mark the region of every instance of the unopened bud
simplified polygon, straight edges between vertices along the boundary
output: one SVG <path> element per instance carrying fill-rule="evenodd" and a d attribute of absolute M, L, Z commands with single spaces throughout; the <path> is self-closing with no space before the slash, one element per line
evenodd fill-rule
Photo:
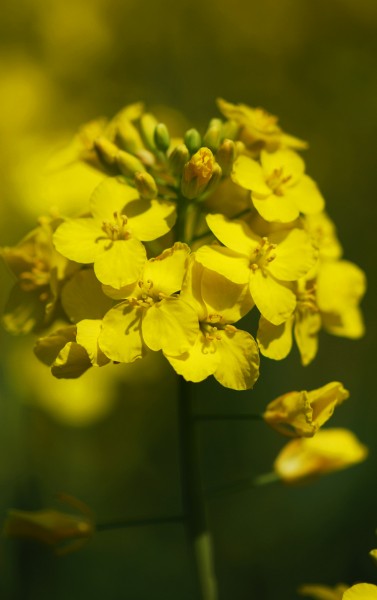
<path fill-rule="evenodd" d="M 143 148 L 143 143 L 140 135 L 137 129 L 131 122 L 126 120 L 121 120 L 117 125 L 116 135 L 116 139 L 119 143 L 120 147 L 128 152 L 134 153 L 138 150 Z"/>
<path fill-rule="evenodd" d="M 168 129 L 164 123 L 160 123 L 155 127 L 154 136 L 154 141 L 157 149 L 163 152 L 167 151 L 170 145 L 170 137 Z"/>
<path fill-rule="evenodd" d="M 216 154 L 216 160 L 222 168 L 223 175 L 227 176 L 231 173 L 234 161 L 236 157 L 236 148 L 235 144 L 233 140 L 225 139 L 221 144 Z"/>
<path fill-rule="evenodd" d="M 142 199 L 152 199 L 157 197 L 158 191 L 156 183 L 153 177 L 147 172 L 136 172 L 134 176 L 134 181 L 137 189 Z"/>
<path fill-rule="evenodd" d="M 215 191 L 219 184 L 221 180 L 223 174 L 222 170 L 220 166 L 217 162 L 215 162 L 212 173 L 212 177 L 210 179 L 208 184 L 205 189 L 204 193 L 201 195 L 200 200 L 204 200 L 211 194 Z"/>
<path fill-rule="evenodd" d="M 145 145 L 149 150 L 154 151 L 156 150 L 154 135 L 155 129 L 158 123 L 155 117 L 150 113 L 146 113 L 141 117 L 140 122 L 141 134 Z"/>
<path fill-rule="evenodd" d="M 190 154 L 194 154 L 195 153 L 201 148 L 202 144 L 202 142 L 200 134 L 196 129 L 193 128 L 188 130 L 185 134 L 184 139 L 185 144 L 189 150 Z"/>
<path fill-rule="evenodd" d="M 186 164 L 190 157 L 189 152 L 185 144 L 181 144 L 176 146 L 169 156 L 169 164 L 170 168 L 174 175 L 180 176 L 182 173 L 185 164 Z"/>
<path fill-rule="evenodd" d="M 228 139 L 235 140 L 239 131 L 240 127 L 238 123 L 234 120 L 230 120 L 223 123 L 222 128 L 222 138 L 224 139 Z"/>
<path fill-rule="evenodd" d="M 212 119 L 203 139 L 204 144 L 214 152 L 216 152 L 219 146 L 221 141 L 222 129 L 222 121 L 218 119 Z"/>
<path fill-rule="evenodd" d="M 204 192 L 212 176 L 215 160 L 213 154 L 209 148 L 203 147 L 194 154 L 189 161 L 185 164 L 181 184 L 181 191 L 184 196 L 189 199 L 194 199 Z"/>
<path fill-rule="evenodd" d="M 112 142 L 105 137 L 101 136 L 94 140 L 94 146 L 100 159 L 102 159 L 106 164 L 110 165 L 114 165 L 116 161 L 116 157 L 118 152 L 119 152 L 119 148 Z"/>
<path fill-rule="evenodd" d="M 135 156 L 127 152 L 120 150 L 118 150 L 116 157 L 116 163 L 122 174 L 128 176 L 133 176 L 136 172 L 145 170 L 144 166 L 140 160 Z"/>

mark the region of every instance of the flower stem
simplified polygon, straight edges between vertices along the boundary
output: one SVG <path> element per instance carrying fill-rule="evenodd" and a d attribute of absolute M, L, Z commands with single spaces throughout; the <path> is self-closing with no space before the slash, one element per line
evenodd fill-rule
<path fill-rule="evenodd" d="M 207 527 L 205 506 L 200 477 L 197 439 L 194 419 L 192 414 L 190 393 L 191 389 L 191 384 L 180 377 L 178 403 L 180 443 L 181 483 L 183 511 L 186 516 L 186 532 L 196 583 L 196 592 L 198 600 L 217 600 L 217 589 L 213 566 L 212 543 Z"/>
<path fill-rule="evenodd" d="M 185 519 L 185 515 L 172 515 L 170 516 L 161 516 L 142 518 L 138 518 L 122 519 L 105 522 L 97 523 L 96 526 L 96 531 L 100 532 L 115 529 L 144 526 L 160 524 L 177 523 L 182 523 Z"/>

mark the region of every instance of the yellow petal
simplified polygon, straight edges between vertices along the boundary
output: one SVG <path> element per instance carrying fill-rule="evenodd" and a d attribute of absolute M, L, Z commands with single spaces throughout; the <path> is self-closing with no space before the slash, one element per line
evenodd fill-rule
<path fill-rule="evenodd" d="M 197 382 L 202 381 L 215 372 L 220 361 L 220 357 L 215 344 L 207 339 L 200 330 L 195 342 L 188 352 L 176 357 L 166 355 L 167 359 L 178 374 L 183 376 L 188 381 Z"/>
<path fill-rule="evenodd" d="M 63 288 L 61 295 L 61 299 L 64 310 L 69 318 L 73 322 L 77 322 L 83 319 L 96 319 L 101 318 L 112 307 L 112 300 L 103 293 L 101 284 L 95 276 L 94 271 L 91 269 L 83 269 L 77 272 L 66 284 Z"/>
<path fill-rule="evenodd" d="M 114 288 L 119 289 L 135 282 L 139 279 L 144 267 L 146 260 L 146 252 L 145 248 L 141 242 L 133 237 L 127 240 L 116 240 L 113 242 L 108 242 L 108 247 L 96 257 L 94 265 L 94 271 L 99 281 Z"/>
<path fill-rule="evenodd" d="M 366 289 L 366 280 L 364 272 L 354 264 L 348 261 L 342 260 L 323 263 L 319 270 L 317 281 L 317 300 L 320 310 L 326 312 L 340 312 L 356 306 L 364 294 Z"/>
<path fill-rule="evenodd" d="M 99 221 L 112 221 L 114 217 L 114 213 L 127 214 L 127 210 L 124 210 L 129 203 L 139 199 L 139 192 L 134 188 L 127 185 L 121 178 L 109 177 L 99 184 L 94 191 L 91 197 L 90 202 L 91 211 L 94 218 Z"/>
<path fill-rule="evenodd" d="M 220 334 L 221 338 L 219 341 L 217 350 L 220 356 L 220 362 L 214 374 L 215 378 L 224 386 L 236 390 L 242 390 L 251 389 L 254 385 L 259 375 L 259 354 L 257 345 L 253 337 L 247 332 L 232 327 L 223 329 Z"/>
<path fill-rule="evenodd" d="M 324 209 L 325 205 L 325 201 L 313 179 L 305 175 L 304 175 L 297 184 L 287 189 L 286 195 L 297 207 L 300 212 L 306 214 L 313 214 L 318 213 Z"/>
<path fill-rule="evenodd" d="M 126 302 L 119 304 L 110 310 L 105 316 L 102 322 L 102 329 L 98 341 L 100 347 L 103 353 L 112 360 L 118 362 L 130 363 L 144 356 L 146 351 L 141 334 L 141 321 L 144 309 L 140 308 L 134 308 Z"/>
<path fill-rule="evenodd" d="M 261 316 L 259 322 L 259 326 L 257 336 L 258 345 L 262 354 L 270 359 L 279 360 L 286 358 L 290 352 L 292 347 L 292 335 L 293 317 L 277 326 L 271 323 Z"/>
<path fill-rule="evenodd" d="M 315 357 L 318 349 L 318 333 L 321 327 L 321 317 L 319 313 L 312 313 L 309 311 L 304 311 L 306 312 L 296 314 L 294 333 L 297 345 L 300 352 L 302 364 L 305 366 L 309 364 Z"/>
<path fill-rule="evenodd" d="M 71 379 L 79 377 L 89 368 L 92 366 L 86 350 L 80 345 L 74 342 L 68 342 L 59 353 L 51 367 L 51 373 L 57 378 Z"/>
<path fill-rule="evenodd" d="M 207 224 L 216 237 L 227 247 L 235 252 L 249 257 L 259 245 L 261 241 L 260 237 L 254 234 L 244 221 L 236 220 L 230 220 L 220 214 L 209 214 L 206 218 Z"/>
<path fill-rule="evenodd" d="M 296 306 L 296 297 L 292 290 L 288 288 L 285 284 L 279 282 L 271 276 L 264 275 L 260 268 L 255 271 L 251 272 L 250 281 L 250 289 L 251 295 L 257 307 L 263 316 L 274 325 L 279 325 L 288 319 L 292 314 Z"/>
<path fill-rule="evenodd" d="M 79 218 L 77 219 L 68 219 L 58 227 L 53 236 L 53 241 L 56 248 L 62 255 L 76 262 L 87 264 L 94 262 L 96 257 L 110 241 L 104 234 L 97 221 L 91 218 Z"/>
<path fill-rule="evenodd" d="M 258 212 L 265 220 L 270 222 L 274 221 L 284 223 L 292 222 L 299 217 L 299 211 L 296 205 L 290 198 L 288 194 L 280 196 L 273 194 L 271 194 L 264 199 L 257 199 L 252 193 L 252 200 L 255 207 Z"/>
<path fill-rule="evenodd" d="M 207 315 L 221 315 L 224 322 L 229 323 L 236 322 L 252 309 L 254 303 L 247 284 L 236 284 L 218 273 L 214 271 L 204 268 L 202 273 L 201 282 L 201 297 L 206 307 Z"/>
<path fill-rule="evenodd" d="M 76 341 L 76 326 L 72 325 L 58 329 L 47 336 L 38 339 L 34 347 L 34 352 L 40 361 L 49 366 L 54 362 L 59 353 L 67 343 Z"/>
<path fill-rule="evenodd" d="M 240 155 L 236 160 L 233 166 L 233 170 L 231 176 L 233 181 L 244 188 L 256 192 L 261 197 L 267 196 L 271 194 L 271 190 L 267 184 L 266 184 L 264 171 L 258 162 L 246 156 Z"/>
<path fill-rule="evenodd" d="M 353 586 L 346 591 L 343 596 L 343 600 L 377 600 L 377 586 L 372 584 L 365 583 L 361 583 Z"/>
<path fill-rule="evenodd" d="M 147 346 L 154 351 L 163 350 L 164 353 L 175 356 L 179 356 L 188 350 L 195 342 L 199 328 L 198 319 L 196 313 L 192 307 L 179 298 L 170 297 L 155 304 L 147 310 L 143 319 L 142 330 L 144 340 Z"/>
<path fill-rule="evenodd" d="M 239 284 L 246 284 L 248 281 L 250 276 L 249 261 L 247 257 L 238 254 L 227 248 L 215 245 L 211 246 L 204 245 L 196 251 L 196 260 L 205 267 L 219 273 L 233 282 Z"/>
<path fill-rule="evenodd" d="M 185 244 L 178 242 L 171 248 L 167 249 L 161 254 L 155 258 L 148 261 L 145 266 L 142 278 L 144 282 L 150 280 L 153 284 L 152 290 L 154 294 L 161 293 L 169 295 L 180 291 L 186 268 L 186 262 L 191 249 Z"/>
<path fill-rule="evenodd" d="M 76 339 L 77 343 L 84 347 L 87 352 L 93 366 L 102 366 L 108 363 L 109 359 L 105 356 L 99 347 L 98 340 L 101 330 L 102 321 L 99 319 L 85 319 L 77 323 L 77 332 Z"/>
<path fill-rule="evenodd" d="M 297 229 L 290 229 L 292 230 L 272 233 L 269 237 L 269 242 L 278 244 L 275 251 L 276 257 L 269 265 L 269 271 L 278 279 L 286 281 L 294 281 L 304 276 L 315 265 L 317 258 L 317 252 L 313 245 L 309 236 L 303 230 Z"/>
<path fill-rule="evenodd" d="M 129 219 L 129 226 L 134 236 L 143 241 L 152 241 L 168 233 L 174 225 L 176 218 L 175 204 L 167 201 L 160 201 L 155 199 L 149 200 L 140 199 L 127 205 L 125 210 L 126 214 Z"/>
<path fill-rule="evenodd" d="M 290 186 L 302 178 L 305 170 L 305 164 L 300 155 L 293 151 L 288 149 L 282 149 L 274 152 L 267 152 L 263 150 L 261 152 L 261 162 L 265 176 L 269 176 L 275 171 L 281 171 L 283 178 L 290 178 L 286 184 Z"/>

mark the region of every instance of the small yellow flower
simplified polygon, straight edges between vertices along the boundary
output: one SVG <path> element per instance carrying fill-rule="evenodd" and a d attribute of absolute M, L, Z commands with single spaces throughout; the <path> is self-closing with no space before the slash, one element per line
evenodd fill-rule
<path fill-rule="evenodd" d="M 307 147 L 307 143 L 295 137 L 285 134 L 278 124 L 278 119 L 261 108 L 252 108 L 244 104 L 232 104 L 222 99 L 218 99 L 217 102 L 219 108 L 223 115 L 229 119 L 236 122 L 240 127 L 239 137 L 250 151 L 256 153 L 263 148 L 271 152 L 275 151 L 279 148 L 290 147 L 290 148 L 303 149 Z"/>
<path fill-rule="evenodd" d="M 377 600 L 377 586 L 372 584 L 365 583 L 361 583 L 353 586 L 348 589 L 344 594 L 342 600 Z"/>
<path fill-rule="evenodd" d="M 343 250 L 341 245 L 337 237 L 335 225 L 326 213 L 324 211 L 313 214 L 307 214 L 302 218 L 305 230 L 310 234 L 319 252 L 319 256 L 320 260 L 333 260 L 338 259 L 342 256 Z"/>
<path fill-rule="evenodd" d="M 321 430 L 312 438 L 301 438 L 293 440 L 286 445 L 279 454 L 274 463 L 274 469 L 278 476 L 286 483 L 293 483 L 322 475 L 328 473 L 346 468 L 362 461 L 367 457 L 368 450 L 356 437 L 351 431 L 339 428 Z"/>
<path fill-rule="evenodd" d="M 312 437 L 316 434 L 318 430 L 332 415 L 336 406 L 340 405 L 343 401 L 349 397 L 349 393 L 340 382 L 332 382 L 322 387 L 311 391 L 291 392 L 287 393 L 277 398 L 273 401 L 269 403 L 263 415 L 264 420 L 272 427 L 284 435 L 295 437 Z"/>
<path fill-rule="evenodd" d="M 268 222 L 291 222 L 298 218 L 300 213 L 308 214 L 322 211 L 324 207 L 324 201 L 315 183 L 311 178 L 304 174 L 305 166 L 304 162 L 298 154 L 290 150 L 279 150 L 273 153 L 261 152 L 260 163 L 244 155 L 239 156 L 233 165 L 232 177 L 233 181 L 242 187 L 251 191 L 251 197 L 254 205 L 259 214 Z"/>
<path fill-rule="evenodd" d="M 344 592 L 349 588 L 343 584 L 339 584 L 333 588 L 326 586 L 319 585 L 315 584 L 308 584 L 302 586 L 298 589 L 298 593 L 303 596 L 308 596 L 315 600 L 342 600 Z"/>
<path fill-rule="evenodd" d="M 54 233 L 54 243 L 59 252 L 74 261 L 85 264 L 94 263 L 94 272 L 101 283 L 117 289 L 136 282 L 142 272 L 146 258 L 146 251 L 142 241 L 151 241 L 167 233 L 175 222 L 175 206 L 171 203 L 157 200 L 141 199 L 137 190 L 127 185 L 119 178 L 108 178 L 97 187 L 91 198 L 92 217 L 86 218 L 67 219 Z"/>
<path fill-rule="evenodd" d="M 205 245 L 196 252 L 197 260 L 207 268 L 215 271 L 224 276 L 234 283 L 248 285 L 253 299 L 257 307 L 265 318 L 275 325 L 281 324 L 291 316 L 296 306 L 296 297 L 291 288 L 292 282 L 304 276 L 314 265 L 316 261 L 316 252 L 309 237 L 303 230 L 295 229 L 280 231 L 271 234 L 268 238 L 259 236 L 252 232 L 245 222 L 236 220 L 230 221 L 222 215 L 207 215 L 207 223 L 211 230 L 225 246 L 214 245 L 210 247 Z"/>
<path fill-rule="evenodd" d="M 235 284 L 218 274 L 205 268 L 195 261 L 193 254 L 181 294 L 181 298 L 194 307 L 198 316 L 200 327 L 195 340 L 191 347 L 183 354 L 179 356 L 172 356 L 165 354 L 172 367 L 188 381 L 199 382 L 211 375 L 225 387 L 240 390 L 249 389 L 253 386 L 259 375 L 259 355 L 257 346 L 253 337 L 247 332 L 236 329 L 232 324 L 241 318 L 253 305 L 248 289 L 244 286 Z"/>

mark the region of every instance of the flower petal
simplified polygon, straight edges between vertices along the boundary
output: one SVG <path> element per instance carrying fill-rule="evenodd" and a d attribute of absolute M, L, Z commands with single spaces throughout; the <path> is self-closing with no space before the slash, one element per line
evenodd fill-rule
<path fill-rule="evenodd" d="M 101 330 L 102 321 L 99 319 L 85 319 L 77 323 L 77 332 L 76 339 L 77 343 L 84 347 L 88 355 L 93 366 L 102 366 L 111 361 L 107 358 L 103 353 L 99 347 L 98 340 Z"/>
<path fill-rule="evenodd" d="M 138 191 L 134 188 L 128 185 L 120 178 L 108 177 L 96 187 L 91 197 L 90 202 L 91 211 L 94 218 L 100 222 L 114 219 L 114 213 L 127 214 L 125 208 L 127 204 L 138 199 L 139 195 Z"/>
<path fill-rule="evenodd" d="M 319 313 L 313 313 L 306 311 L 302 314 L 298 313 L 295 320 L 294 333 L 295 338 L 301 357 L 301 361 L 304 366 L 308 365 L 316 356 L 318 348 L 318 333 L 321 327 L 321 317 Z"/>
<path fill-rule="evenodd" d="M 295 220 L 299 215 L 299 211 L 297 207 L 287 194 L 280 196 L 273 194 L 271 194 L 264 199 L 257 199 L 252 193 L 252 199 L 254 206 L 258 212 L 266 221 L 270 222 L 274 221 L 283 223 L 287 223 Z"/>
<path fill-rule="evenodd" d="M 305 171 L 305 164 L 301 156 L 292 150 L 286 149 L 282 149 L 274 152 L 267 152 L 263 150 L 261 152 L 261 162 L 265 176 L 269 176 L 275 171 L 282 171 L 283 178 L 289 178 L 288 185 L 290 186 L 301 179 Z"/>
<path fill-rule="evenodd" d="M 296 185 L 289 187 L 286 191 L 286 195 L 297 207 L 300 212 L 306 214 L 313 214 L 321 212 L 325 206 L 325 201 L 313 179 L 305 175 L 304 175 Z"/>
<path fill-rule="evenodd" d="M 131 363 L 145 355 L 146 349 L 143 343 L 141 332 L 141 321 L 144 309 L 140 308 L 135 308 L 125 302 L 119 304 L 110 310 L 105 316 L 102 323 L 102 329 L 98 341 L 100 347 L 103 353 L 112 360 L 118 362 Z"/>
<path fill-rule="evenodd" d="M 204 268 L 202 273 L 201 282 L 201 296 L 206 306 L 208 315 L 219 314 L 226 323 L 232 323 L 237 321 L 253 308 L 254 304 L 247 284 L 236 284 L 218 273 L 214 271 Z"/>
<path fill-rule="evenodd" d="M 214 375 L 217 380 L 224 386 L 236 390 L 252 389 L 259 375 L 259 354 L 257 345 L 254 339 L 249 333 L 232 327 L 221 331 L 221 339 L 218 343 L 218 352 L 220 355 L 220 363 Z"/>
<path fill-rule="evenodd" d="M 80 345 L 74 342 L 68 342 L 59 353 L 51 368 L 51 374 L 57 378 L 72 379 L 80 377 L 83 373 L 91 367 L 91 362 L 85 349 Z"/>
<path fill-rule="evenodd" d="M 279 325 L 274 325 L 261 316 L 259 322 L 259 326 L 257 336 L 258 345 L 262 354 L 270 359 L 279 360 L 286 358 L 290 352 L 292 347 L 292 336 L 293 316 Z"/>
<path fill-rule="evenodd" d="M 246 257 L 234 252 L 227 248 L 216 245 L 210 246 L 204 245 L 196 251 L 196 260 L 205 267 L 214 271 L 222 275 L 231 281 L 238 284 L 246 284 L 248 281 L 250 276 L 249 261 Z"/>
<path fill-rule="evenodd" d="M 153 293 L 155 294 L 160 292 L 169 296 L 181 290 L 183 278 L 185 273 L 187 258 L 190 252 L 190 248 L 185 244 L 178 242 L 171 248 L 167 249 L 154 259 L 150 259 L 146 264 L 144 269 L 143 278 L 144 282 L 148 280 L 153 283 Z"/>
<path fill-rule="evenodd" d="M 175 356 L 179 356 L 188 350 L 195 342 L 198 332 L 199 327 L 197 315 L 193 308 L 179 298 L 170 297 L 153 305 L 147 310 L 143 319 L 142 328 L 143 338 L 147 346 L 153 351 L 163 350 L 164 353 Z"/>
<path fill-rule="evenodd" d="M 251 273 L 250 282 L 250 290 L 253 300 L 263 316 L 274 325 L 279 325 L 288 319 L 292 314 L 296 306 L 296 297 L 292 290 L 287 287 L 283 282 L 279 282 L 271 276 L 265 275 L 259 268 Z"/>
<path fill-rule="evenodd" d="M 176 218 L 175 204 L 167 201 L 160 201 L 155 199 L 149 200 L 139 199 L 128 204 L 125 211 L 129 221 L 129 226 L 134 236 L 143 241 L 152 241 L 168 233 L 174 225 Z"/>
<path fill-rule="evenodd" d="M 317 258 L 317 251 L 314 247 L 310 238 L 307 233 L 299 229 L 290 229 L 292 230 L 272 233 L 269 237 L 269 242 L 278 244 L 275 251 L 276 257 L 269 265 L 269 271 L 278 279 L 285 281 L 294 281 L 306 275 L 311 268 L 315 265 Z"/>
<path fill-rule="evenodd" d="M 231 176 L 234 182 L 244 188 L 256 192 L 261 197 L 269 195 L 272 191 L 266 183 L 264 171 L 258 162 L 246 156 L 240 155 L 236 160 L 233 166 L 233 170 Z"/>
<path fill-rule="evenodd" d="M 261 242 L 260 236 L 255 235 L 244 221 L 236 220 L 230 220 L 220 214 L 208 214 L 206 220 L 209 227 L 216 237 L 228 248 L 238 253 L 249 257 Z"/>
<path fill-rule="evenodd" d="M 103 293 L 101 285 L 95 275 L 93 270 L 91 268 L 78 271 L 67 283 L 63 288 L 61 295 L 61 299 L 64 310 L 69 318 L 73 322 L 77 322 L 83 319 L 100 319 L 110 309 L 113 303 L 111 299 Z"/>
<path fill-rule="evenodd" d="M 146 261 L 146 252 L 145 248 L 141 242 L 133 237 L 127 240 L 116 240 L 113 242 L 108 242 L 108 247 L 96 257 L 94 265 L 94 271 L 99 281 L 114 288 L 119 289 L 135 282 L 139 279 Z"/>
<path fill-rule="evenodd" d="M 201 381 L 214 374 L 220 361 L 220 356 L 215 345 L 211 342 L 207 340 L 203 333 L 199 331 L 194 345 L 185 353 L 180 356 L 172 356 L 166 355 L 167 359 L 178 374 L 183 376 L 188 381 L 197 382 Z"/>
<path fill-rule="evenodd" d="M 103 232 L 97 221 L 91 218 L 78 218 L 76 219 L 68 219 L 58 227 L 53 236 L 53 241 L 56 249 L 64 256 L 74 261 L 86 264 L 93 263 L 98 253 L 102 252 L 104 247 L 109 241 Z"/>

